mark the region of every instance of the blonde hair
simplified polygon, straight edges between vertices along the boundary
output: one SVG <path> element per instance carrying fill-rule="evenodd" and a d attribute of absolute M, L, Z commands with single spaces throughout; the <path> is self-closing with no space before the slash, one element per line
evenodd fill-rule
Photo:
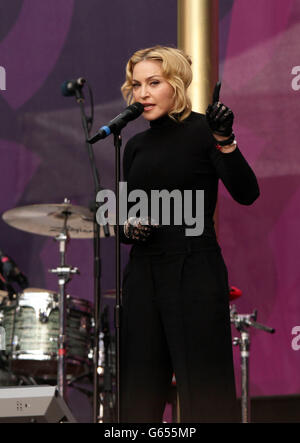
<path fill-rule="evenodd" d="M 129 60 L 126 66 L 126 79 L 120 90 L 128 104 L 133 103 L 133 86 L 132 88 L 133 72 L 134 66 L 138 63 L 145 60 L 153 60 L 161 62 L 162 72 L 163 76 L 174 89 L 174 105 L 168 114 L 172 118 L 181 121 L 188 117 L 192 109 L 191 101 L 187 94 L 187 90 L 192 80 L 192 71 L 191 66 L 192 62 L 189 56 L 185 54 L 182 50 L 170 47 L 157 45 L 153 47 L 136 51 Z"/>

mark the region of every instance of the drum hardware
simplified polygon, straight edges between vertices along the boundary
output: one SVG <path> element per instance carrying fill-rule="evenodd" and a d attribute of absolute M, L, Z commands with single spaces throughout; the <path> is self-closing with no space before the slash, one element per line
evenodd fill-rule
<path fill-rule="evenodd" d="M 7 298 L 12 299 L 16 291 L 13 287 L 5 278 L 0 271 L 0 289 L 1 287 L 0 294 L 0 306 Z"/>
<path fill-rule="evenodd" d="M 65 253 L 66 242 L 69 238 L 86 239 L 94 238 L 95 264 L 100 264 L 98 240 L 102 237 L 107 237 L 115 235 L 114 227 L 109 225 L 101 226 L 95 223 L 95 212 L 83 207 L 71 205 L 66 198 L 63 204 L 45 204 L 26 206 L 12 209 L 5 212 L 2 217 L 6 223 L 15 228 L 31 233 L 53 237 L 59 242 L 61 258 L 60 266 L 49 271 L 58 275 L 58 279 L 60 296 L 59 309 L 61 313 L 60 325 L 65 323 L 65 303 L 65 299 L 62 295 L 65 291 L 65 286 L 70 279 L 72 274 L 78 273 L 78 269 L 67 266 L 62 259 Z M 66 338 L 62 331 L 64 329 L 62 325 L 59 335 L 59 367 L 57 371 L 58 383 L 61 393 L 64 389 L 65 385 L 64 363 L 66 350 L 65 347 Z M 93 407 L 94 421 L 96 421 L 96 414 L 98 413 L 97 404 L 99 400 L 97 375 L 97 358 L 94 357 L 94 394 Z M 99 312 L 100 294 L 99 274 L 98 271 L 94 277 L 95 283 L 94 299 L 95 301 L 95 311 Z M 40 321 L 47 323 L 48 317 L 48 311 L 41 311 Z M 93 356 L 99 355 L 99 341 L 97 337 L 95 341 Z M 20 359 L 20 349 L 16 354 Z M 95 336 L 99 336 L 99 325 L 98 332 Z M 97 321 L 95 325 L 95 330 L 98 323 Z"/>
<path fill-rule="evenodd" d="M 27 278 L 21 271 L 16 264 L 12 258 L 7 255 L 0 249 L 0 260 L 1 270 L 0 277 L 1 283 L 5 289 L 9 291 L 11 295 L 15 292 L 10 284 L 15 283 L 23 290 L 29 286 L 29 283 Z M 13 293 L 12 292 L 13 289 Z"/>
<path fill-rule="evenodd" d="M 68 233 L 68 238 L 73 239 L 90 239 L 94 237 L 93 222 L 94 213 L 86 207 L 72 205 L 66 198 L 62 204 L 40 204 L 24 206 L 11 209 L 5 212 L 2 216 L 3 220 L 9 225 L 17 229 L 27 232 L 44 236 L 55 237 L 61 234 L 66 212 L 68 217 L 66 228 Z M 114 227 L 111 225 L 107 227 L 109 231 L 109 236 L 115 236 Z M 102 225 L 100 228 L 100 237 L 107 237 Z"/>
<path fill-rule="evenodd" d="M 5 330 L 1 325 L 0 328 L 0 351 L 2 351 L 6 349 L 6 337 Z"/>
<path fill-rule="evenodd" d="M 62 398 L 66 399 L 66 324 L 66 285 L 71 279 L 71 274 L 78 274 L 79 272 L 78 268 L 67 266 L 65 262 L 66 248 L 68 237 L 68 230 L 67 225 L 68 219 L 72 214 L 67 207 L 62 213 L 63 219 L 63 227 L 59 235 L 54 238 L 59 243 L 60 265 L 56 268 L 48 271 L 52 273 L 57 274 L 58 278 L 59 292 L 59 325 L 58 348 L 58 390 Z M 69 200 L 65 199 L 63 204 L 70 204 Z"/>
<path fill-rule="evenodd" d="M 4 369 L 6 369 L 6 362 L 3 358 L 4 354 L 5 353 L 1 352 L 6 350 L 6 332 L 4 328 L 3 326 L 2 328 L 3 320 L 3 313 L 0 309 L 0 385 L 1 387 L 2 376 L 1 376 Z M 0 302 L 0 306 L 1 308 L 2 301 Z"/>
<path fill-rule="evenodd" d="M 11 343 L 11 354 L 14 358 L 18 350 L 18 336 L 15 334 L 16 330 L 16 317 L 20 311 L 19 302 L 19 297 L 18 293 L 14 295 L 15 301 L 15 306 L 13 312 L 12 327 L 10 343 Z M 9 363 L 9 371 L 12 372 L 12 361 L 10 358 Z"/>
<path fill-rule="evenodd" d="M 230 286 L 229 291 L 229 301 L 232 301 L 238 298 L 242 295 L 242 291 L 238 288 L 234 286 Z"/>
<path fill-rule="evenodd" d="M 0 311 L 3 318 L 2 324 L 6 331 L 6 348 L 12 370 L 17 376 L 31 376 L 45 380 L 56 380 L 58 371 L 58 360 L 59 310 L 57 293 L 35 288 L 28 288 L 22 293 L 18 294 L 18 309 L 16 298 L 4 305 Z M 67 322 L 66 326 L 67 348 L 67 379 L 85 370 L 90 366 L 89 353 L 91 347 L 92 307 L 90 303 L 84 300 L 74 298 L 66 295 Z M 38 314 L 48 308 L 46 323 Z"/>
<path fill-rule="evenodd" d="M 238 345 L 240 349 L 241 361 L 241 374 L 242 378 L 241 385 L 241 405 L 242 423 L 250 423 L 251 419 L 251 408 L 249 390 L 249 368 L 250 346 L 250 332 L 248 328 L 251 327 L 270 333 L 274 333 L 275 329 L 266 326 L 256 322 L 257 316 L 257 309 L 251 314 L 238 314 L 235 305 L 231 305 L 230 308 L 230 319 L 236 328 L 240 333 L 240 337 L 234 337 L 233 341 L 233 345 L 237 346 Z"/>
<path fill-rule="evenodd" d="M 13 298 L 15 305 L 15 309 L 17 314 L 22 306 L 28 306 L 28 298 L 32 299 L 30 305 L 35 312 L 36 317 L 40 322 L 45 323 L 48 321 L 50 313 L 59 306 L 57 293 L 52 292 L 53 295 L 50 299 L 48 298 L 45 299 L 43 296 L 45 292 L 43 289 L 33 288 L 27 288 L 22 293 L 24 296 L 20 299 L 19 294 L 15 294 Z M 36 297 L 29 297 L 32 293 L 36 294 Z M 11 303 L 7 303 L 6 307 L 12 304 Z"/>
<path fill-rule="evenodd" d="M 8 291 L 4 290 L 0 290 L 0 306 L 3 303 L 8 296 Z"/>

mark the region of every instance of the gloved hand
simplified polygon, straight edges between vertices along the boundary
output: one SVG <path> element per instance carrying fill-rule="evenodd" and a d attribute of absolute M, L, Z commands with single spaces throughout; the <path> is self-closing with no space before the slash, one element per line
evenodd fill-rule
<path fill-rule="evenodd" d="M 154 228 L 157 228 L 158 226 L 154 221 L 147 218 L 141 218 L 131 217 L 124 223 L 124 233 L 126 237 L 132 240 L 146 241 L 151 234 Z"/>
<path fill-rule="evenodd" d="M 232 129 L 234 117 L 232 110 L 219 101 L 219 97 L 221 85 L 221 82 L 217 82 L 217 83 L 214 89 L 212 103 L 207 107 L 206 114 L 206 118 L 209 125 L 213 133 L 221 136 L 230 137 L 233 131 Z"/>

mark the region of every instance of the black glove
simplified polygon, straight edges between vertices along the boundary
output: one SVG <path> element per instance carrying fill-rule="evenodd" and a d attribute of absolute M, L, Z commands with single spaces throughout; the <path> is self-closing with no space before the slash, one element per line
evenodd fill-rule
<path fill-rule="evenodd" d="M 221 82 L 217 82 L 217 83 L 214 89 L 212 103 L 207 107 L 206 114 L 206 118 L 212 132 L 216 134 L 221 136 L 228 137 L 232 135 L 233 131 L 232 129 L 234 117 L 232 110 L 219 101 L 219 97 L 221 85 Z"/>
<path fill-rule="evenodd" d="M 124 227 L 124 233 L 126 237 L 132 240 L 145 241 L 146 241 L 151 234 L 153 230 L 153 229 L 157 227 L 149 218 L 139 218 L 131 217 L 125 222 Z"/>

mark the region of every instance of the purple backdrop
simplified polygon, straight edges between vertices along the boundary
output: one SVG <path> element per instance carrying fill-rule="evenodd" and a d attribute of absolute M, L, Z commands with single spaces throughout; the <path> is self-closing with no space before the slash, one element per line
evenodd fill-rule
<path fill-rule="evenodd" d="M 254 308 L 258 309 L 258 321 L 276 328 L 275 336 L 255 329 L 252 333 L 251 362 L 251 395 L 291 394 L 300 392 L 299 368 L 300 362 L 300 353 L 292 348 L 292 328 L 300 323 L 300 304 L 297 286 L 299 279 L 298 261 L 299 253 L 299 238 L 296 220 L 299 215 L 299 151 L 297 145 L 297 117 L 299 113 L 299 92 L 293 90 L 291 70 L 298 62 L 297 34 L 299 29 L 300 3 L 292 0 L 286 1 L 256 0 L 249 3 L 236 1 L 231 11 L 231 19 L 223 72 L 223 91 L 222 98 L 236 113 L 235 131 L 242 149 L 257 174 L 262 195 L 252 207 L 245 208 L 232 201 L 224 189 L 220 192 L 220 239 L 228 265 L 231 284 L 240 287 L 244 294 L 236 304 L 241 312 L 252 312 Z M 239 385 L 238 354 L 235 350 L 237 380 Z"/>
<path fill-rule="evenodd" d="M 297 140 L 299 91 L 293 85 L 292 68 L 298 65 L 298 39 L 300 23 L 300 3 L 294 0 L 279 0 L 225 1 L 220 1 L 220 76 L 222 80 L 221 99 L 235 111 L 235 132 L 242 150 L 257 174 L 261 190 L 261 198 L 252 207 L 243 207 L 232 201 L 224 187 L 220 186 L 219 207 L 219 238 L 229 270 L 230 284 L 241 288 L 244 294 L 236 303 L 239 312 L 249 313 L 258 308 L 258 321 L 276 328 L 275 336 L 253 329 L 251 353 L 251 395 L 299 394 L 299 376 L 300 352 L 292 349 L 292 328 L 300 324 L 300 314 L 298 261 L 300 242 L 296 221 L 299 214 L 300 184 Z M 87 206 L 93 198 L 93 184 L 81 124 L 79 109 L 73 97 L 63 98 L 59 87 L 64 80 L 81 76 L 87 78 L 93 90 L 95 103 L 95 129 L 125 108 L 120 93 L 125 64 L 130 54 L 137 49 L 157 44 L 176 45 L 177 35 L 176 0 L 85 1 L 71 0 L 44 2 L 30 0 L 6 2 L 0 0 L 2 23 L 0 34 L 0 65 L 6 70 L 6 90 L 0 91 L 1 126 L 0 131 L 0 180 L 2 192 L 0 207 L 1 214 L 10 208 L 38 203 L 61 203 L 66 196 L 75 204 Z M 57 290 L 57 281 L 47 270 L 58 265 L 58 247 L 51 238 L 25 233 L 10 227 L 0 220 L 0 248 L 13 257 L 28 276 L 32 287 Z M 67 263 L 80 268 L 81 274 L 74 277 L 68 288 L 70 295 L 93 301 L 92 255 L 93 249 L 91 240 L 73 240 L 68 247 Z M 103 188 L 114 188 L 114 150 L 111 138 L 95 146 L 95 154 Z M 104 293 L 114 287 L 114 238 L 101 241 L 102 273 L 101 287 Z M 140 119 L 123 130 L 123 146 L 131 135 L 145 127 L 145 122 Z M 239 352 L 234 350 L 238 393 L 240 383 Z M 128 247 L 122 247 L 123 264 L 128 257 Z M 112 299 L 103 298 L 103 302 L 112 307 Z M 81 409 L 80 418 L 87 420 Z"/>

